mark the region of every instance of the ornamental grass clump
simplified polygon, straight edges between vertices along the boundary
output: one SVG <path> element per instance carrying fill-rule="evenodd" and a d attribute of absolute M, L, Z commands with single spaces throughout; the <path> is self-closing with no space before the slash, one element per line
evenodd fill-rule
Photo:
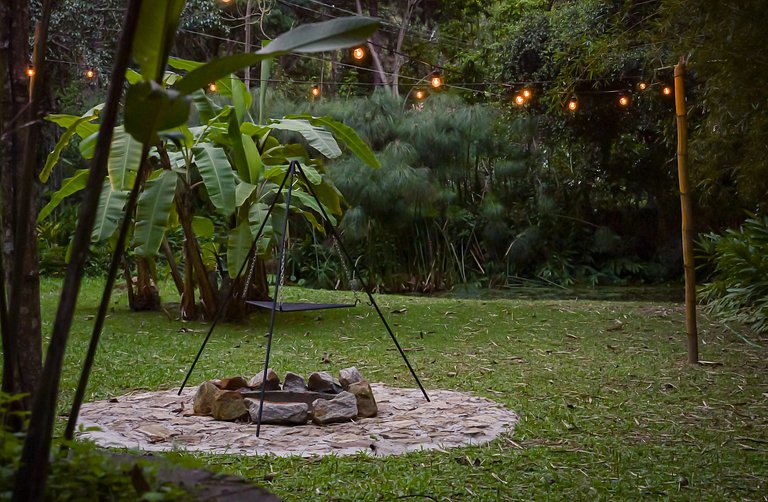
<path fill-rule="evenodd" d="M 704 235 L 698 243 L 708 260 L 714 267 L 713 279 L 701 288 L 702 298 L 706 303 L 707 311 L 714 314 L 725 323 L 733 322 L 749 326 L 755 333 L 768 333 L 768 216 L 752 216 L 738 229 L 729 229 L 721 235 L 712 233 Z"/>

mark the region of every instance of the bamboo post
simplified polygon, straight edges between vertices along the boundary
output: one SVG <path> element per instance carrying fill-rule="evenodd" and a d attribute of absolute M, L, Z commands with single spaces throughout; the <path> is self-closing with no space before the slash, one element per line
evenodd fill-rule
<path fill-rule="evenodd" d="M 684 80 L 685 61 L 682 56 L 679 62 L 674 68 L 674 81 L 677 129 L 678 133 L 677 152 L 677 159 L 682 221 L 682 240 L 685 286 L 686 321 L 688 360 L 689 364 L 697 364 L 699 360 L 698 355 L 698 342 L 696 312 L 696 287 L 695 268 L 693 250 L 693 220 L 689 189 L 687 165 L 688 148 Z"/>

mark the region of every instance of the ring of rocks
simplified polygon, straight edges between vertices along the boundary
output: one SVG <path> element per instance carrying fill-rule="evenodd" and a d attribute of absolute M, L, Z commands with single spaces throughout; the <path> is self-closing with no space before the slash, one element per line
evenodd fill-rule
<path fill-rule="evenodd" d="M 195 389 L 186 388 L 179 397 L 177 389 L 163 391 L 132 393 L 108 400 L 84 403 L 78 421 L 85 428 L 79 437 L 87 438 L 102 446 L 154 451 L 185 451 L 218 454 L 295 456 L 352 455 L 364 452 L 374 455 L 393 455 L 422 450 L 437 450 L 485 443 L 513 430 L 519 418 L 514 412 L 489 399 L 451 390 L 429 390 L 430 402 L 426 401 L 419 389 L 389 387 L 375 382 L 372 386 L 379 408 L 377 417 L 358 419 L 352 422 L 321 425 L 309 424 L 300 426 L 263 425 L 257 438 L 255 424 L 215 421 L 211 416 L 196 416 L 191 412 Z"/>

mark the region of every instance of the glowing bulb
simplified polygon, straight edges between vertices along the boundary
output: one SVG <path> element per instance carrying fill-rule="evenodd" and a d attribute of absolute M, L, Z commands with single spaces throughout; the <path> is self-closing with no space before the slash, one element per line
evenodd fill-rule
<path fill-rule="evenodd" d="M 358 60 L 362 60 L 365 56 L 365 52 L 363 48 L 359 47 L 354 49 L 352 54 L 354 59 L 360 61 Z"/>
<path fill-rule="evenodd" d="M 515 102 L 518 106 L 522 106 L 525 102 L 525 99 L 523 95 L 519 94 L 515 96 Z"/>
<path fill-rule="evenodd" d="M 641 90 L 645 90 L 647 87 L 647 83 L 641 81 L 638 85 L 638 88 Z"/>
<path fill-rule="evenodd" d="M 26 75 L 29 77 L 33 77 L 35 74 L 35 70 L 31 65 L 26 71 Z"/>
<path fill-rule="evenodd" d="M 88 69 L 87 71 L 86 69 L 85 76 L 89 79 L 90 79 L 94 78 L 95 74 L 94 70 L 90 69 Z"/>
<path fill-rule="evenodd" d="M 672 90 L 669 86 L 665 86 L 662 91 L 665 96 L 671 95 L 672 91 Z"/>
<path fill-rule="evenodd" d="M 440 76 L 436 75 L 431 78 L 431 86 L 434 88 L 438 88 L 442 86 L 442 80 Z"/>
<path fill-rule="evenodd" d="M 320 92 L 320 88 L 316 86 L 313 86 L 311 92 L 314 97 L 315 97 L 319 96 Z"/>
<path fill-rule="evenodd" d="M 417 100 L 421 100 L 423 99 L 425 95 L 424 91 L 420 90 L 418 90 L 417 92 L 416 90 L 415 96 Z"/>
<path fill-rule="evenodd" d="M 209 83 L 209 88 L 210 92 L 216 92 L 217 88 L 217 87 L 215 83 L 211 83 L 210 85 Z"/>
<path fill-rule="evenodd" d="M 624 107 L 628 106 L 630 104 L 630 100 L 629 97 L 622 95 L 619 99 L 619 104 Z"/>
<path fill-rule="evenodd" d="M 532 96 L 532 92 L 528 89 L 523 89 L 522 92 L 522 96 L 524 99 L 528 99 Z"/>
<path fill-rule="evenodd" d="M 571 112 L 575 112 L 577 110 L 578 106 L 578 102 L 575 98 L 568 101 L 567 107 Z"/>

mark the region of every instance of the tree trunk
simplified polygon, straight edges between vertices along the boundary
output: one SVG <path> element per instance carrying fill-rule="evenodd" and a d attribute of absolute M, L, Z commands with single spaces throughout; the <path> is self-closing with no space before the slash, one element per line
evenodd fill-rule
<path fill-rule="evenodd" d="M 187 270 L 186 263 L 189 263 L 193 275 L 199 288 L 201 301 L 205 310 L 205 314 L 208 319 L 213 318 L 218 309 L 218 300 L 213 286 L 210 281 L 205 267 L 202 258 L 199 246 L 191 224 L 192 218 L 192 207 L 191 194 L 187 185 L 182 183 L 176 198 L 176 205 L 180 223 L 184 232 L 186 252 L 185 254 L 185 270 Z"/>
<path fill-rule="evenodd" d="M 129 307 L 134 311 L 158 311 L 161 307 L 159 292 L 153 277 L 151 264 L 147 258 L 138 258 L 137 263 L 137 273 L 136 277 L 131 279 L 131 283 L 129 287 L 133 288 L 133 295 L 129 295 Z"/>
<path fill-rule="evenodd" d="M 30 29 L 29 2 L 12 0 L 0 3 L 0 182 L 2 193 L 2 271 L 2 337 L 4 356 L 2 390 L 11 393 L 28 393 L 27 398 L 14 404 L 20 409 L 30 410 L 32 397 L 37 389 L 42 369 L 42 339 L 41 335 L 36 234 L 33 216 L 37 214 L 36 193 L 33 177 L 25 176 L 37 162 L 36 148 L 41 124 L 38 114 L 43 97 L 43 81 L 39 82 L 32 102 L 30 78 L 26 75 L 29 59 L 29 39 Z M 15 292 L 7 290 L 6 285 L 13 289 L 15 281 L 18 288 Z M 6 297 L 10 300 L 11 306 L 5 304 Z"/>

